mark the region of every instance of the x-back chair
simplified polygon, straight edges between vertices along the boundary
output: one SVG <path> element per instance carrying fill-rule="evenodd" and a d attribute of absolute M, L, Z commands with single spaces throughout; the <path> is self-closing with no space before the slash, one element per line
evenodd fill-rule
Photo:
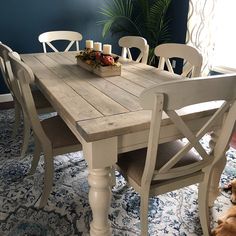
<path fill-rule="evenodd" d="M 6 84 L 12 95 L 15 107 L 15 120 L 12 137 L 14 138 L 16 136 L 20 123 L 20 119 L 22 110 L 19 101 L 20 98 L 18 97 L 13 83 L 13 79 L 9 62 L 9 58 L 8 53 L 13 51 L 8 46 L 2 43 L 0 43 L 0 66 L 3 77 Z M 38 114 L 49 113 L 47 112 L 52 112 L 54 111 L 51 105 L 48 101 L 39 90 L 35 89 L 32 91 L 32 95 L 35 103 L 36 109 Z M 26 151 L 29 143 L 30 135 L 30 124 L 29 126 L 28 118 L 23 114 L 24 129 L 23 136 L 23 141 L 21 153 L 21 157 L 24 157 Z M 15 54 L 18 58 L 20 61 L 20 57 L 19 54 Z"/>
<path fill-rule="evenodd" d="M 40 121 L 38 115 L 33 98 L 31 88 L 30 90 L 30 85 L 34 80 L 34 75 L 31 69 L 24 63 L 15 57 L 13 53 L 9 53 L 9 57 L 14 77 L 14 82 L 18 96 L 20 99 L 19 101 L 23 110 L 27 116 L 33 131 L 35 142 L 35 148 L 33 156 L 32 165 L 29 174 L 33 174 L 35 171 L 39 161 L 42 150 L 44 154 L 45 169 L 43 190 L 39 205 L 39 207 L 43 207 L 46 205 L 48 197 L 51 191 L 53 183 L 54 168 L 53 165 L 53 157 L 58 155 L 81 150 L 82 146 L 74 135 L 60 117 L 61 116 L 56 116 L 49 118 Z"/>
<path fill-rule="evenodd" d="M 48 31 L 50 32 L 45 32 L 39 35 L 38 39 L 43 45 L 43 50 L 45 54 L 47 51 L 47 46 L 53 50 L 54 52 L 58 52 L 58 50 L 52 43 L 52 42 L 60 40 L 69 41 L 69 43 L 65 49 L 65 50 L 63 51 L 68 52 L 75 42 L 76 46 L 76 50 L 79 51 L 79 41 L 83 40 L 82 39 L 82 35 L 78 32 L 72 31 Z"/>
<path fill-rule="evenodd" d="M 140 211 L 141 223 L 141 235 L 144 236 L 148 234 L 148 203 L 149 197 L 172 191 L 192 184 L 199 183 L 199 193 L 198 197 L 199 215 L 204 236 L 209 236 L 209 217 L 208 208 L 209 198 L 208 194 L 213 168 L 215 164 L 224 158 L 235 123 L 236 115 L 236 76 L 229 76 L 223 75 L 219 77 L 196 78 L 160 84 L 147 89 L 140 95 L 140 103 L 144 109 L 152 110 L 152 114 L 148 144 L 147 148 L 124 153 L 119 155 L 117 165 L 128 181 L 128 182 L 141 196 L 141 207 Z M 196 123 L 193 131 L 193 126 L 189 127 L 189 122 L 178 115 L 177 110 L 190 105 L 213 101 L 220 101 L 224 101 L 220 108 L 215 111 L 206 123 L 202 122 L 202 124 Z M 170 120 L 181 133 L 188 140 L 187 144 L 179 140 L 162 144 L 160 144 L 160 133 L 163 111 L 167 114 Z M 204 135 L 217 127 L 221 127 L 219 137 L 212 152 L 208 154 L 199 141 Z M 191 151 L 193 147 L 196 152 Z"/>
<path fill-rule="evenodd" d="M 197 49 L 188 45 L 183 44 L 171 43 L 165 43 L 167 44 L 162 44 L 157 46 L 154 51 L 155 55 L 160 58 L 159 59 L 158 69 L 160 69 L 164 70 L 166 64 L 168 71 L 174 73 L 174 71 L 172 65 L 170 61 L 171 58 L 180 58 L 184 60 L 184 64 L 182 73 L 181 75 L 185 77 L 199 77 L 201 73 L 202 60 L 203 60 L 202 56 L 198 51 Z"/>
<path fill-rule="evenodd" d="M 146 39 L 142 38 L 144 37 L 134 36 L 125 36 L 121 38 L 120 37 L 118 44 L 119 42 L 119 46 L 122 47 L 122 52 L 121 56 L 124 58 L 128 58 L 127 57 L 132 60 L 133 60 L 130 49 L 132 48 L 136 48 L 140 50 L 140 53 L 137 58 L 136 61 L 145 64 L 147 64 L 149 50 L 149 46 L 147 43 Z"/>

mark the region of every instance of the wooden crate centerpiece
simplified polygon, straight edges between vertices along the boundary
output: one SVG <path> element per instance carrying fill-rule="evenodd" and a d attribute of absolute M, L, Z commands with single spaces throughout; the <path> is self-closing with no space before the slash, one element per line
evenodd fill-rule
<path fill-rule="evenodd" d="M 121 75 L 121 65 L 118 61 L 119 57 L 118 56 L 106 55 L 101 52 L 99 52 L 91 50 L 85 49 L 87 50 L 82 51 L 77 55 L 76 56 L 77 60 L 77 64 L 83 68 L 96 74 L 101 77 L 104 77 L 117 76 Z"/>

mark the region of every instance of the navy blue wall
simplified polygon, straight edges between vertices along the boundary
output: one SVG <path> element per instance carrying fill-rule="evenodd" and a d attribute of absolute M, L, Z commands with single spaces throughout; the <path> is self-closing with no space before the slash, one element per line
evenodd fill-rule
<path fill-rule="evenodd" d="M 102 18 L 98 12 L 105 0 L 42 0 L 38 1 L 26 0 L 22 1 L 16 0 L 8 0 L 6 1 L 1 1 L 0 28 L 0 41 L 10 46 L 14 50 L 20 53 L 42 52 L 42 46 L 38 41 L 38 35 L 42 32 L 54 30 L 72 30 L 80 32 L 83 36 L 83 42 L 80 44 L 82 49 L 84 46 L 84 39 L 90 39 L 113 44 L 113 51 L 119 53 L 117 42 L 117 38 L 113 37 L 109 37 L 104 40 L 101 35 L 102 30 L 100 25 L 95 23 Z M 180 5 L 180 0 L 173 0 L 169 14 L 172 18 L 171 25 L 171 29 L 173 37 L 172 42 L 184 42 L 185 38 L 186 24 L 186 18 L 188 6 L 188 0 L 182 0 Z M 8 92 L 3 84 L 2 78 L 0 78 L 0 93 Z"/>
<path fill-rule="evenodd" d="M 187 20 L 189 4 L 189 0 L 180 0 L 182 1 L 176 0 L 172 0 L 169 10 L 167 13 L 170 19 L 170 25 L 171 42 L 176 43 L 180 43 L 184 44 L 186 41 Z M 182 68 L 183 62 L 180 58 L 176 60 L 176 65 L 175 70 L 174 68 L 175 73 L 181 74 L 182 72 Z"/>
<path fill-rule="evenodd" d="M 171 42 L 176 43 L 185 43 L 186 35 L 187 24 L 187 20 L 189 4 L 189 0 L 184 0 L 178 1 L 180 0 L 172 0 L 170 7 L 167 13 L 170 19 L 170 28 L 171 38 Z"/>
<path fill-rule="evenodd" d="M 82 33 L 84 39 L 91 38 L 102 41 L 101 34 L 101 26 L 98 26 L 96 23 L 100 18 L 98 11 L 103 2 L 103 0 L 58 0 L 42 0 L 38 1 L 26 0 L 22 1 L 16 0 L 1 1 L 1 9 L 2 7 L 0 18 L 1 18 L 0 25 L 0 41 L 4 42 L 14 49 L 21 53 L 36 52 L 42 52 L 42 47 L 38 40 L 38 35 L 43 32 L 54 30 L 74 30 Z"/>
<path fill-rule="evenodd" d="M 14 50 L 20 53 L 42 52 L 42 46 L 38 41 L 38 35 L 43 32 L 54 30 L 72 30 L 80 32 L 83 36 L 83 40 L 80 45 L 82 49 L 84 46 L 85 39 L 91 39 L 108 43 L 112 43 L 111 38 L 103 39 L 101 34 L 102 30 L 101 26 L 96 24 L 97 20 L 101 20 L 101 16 L 98 12 L 100 7 L 104 4 L 104 0 L 42 0 L 38 1 L 26 0 L 22 1 L 16 0 L 9 0 L 5 1 L 1 1 L 0 28 L 0 41 L 10 46 Z M 7 90 L 3 82 L 2 78 L 0 78 L 0 93 L 5 93 Z"/>

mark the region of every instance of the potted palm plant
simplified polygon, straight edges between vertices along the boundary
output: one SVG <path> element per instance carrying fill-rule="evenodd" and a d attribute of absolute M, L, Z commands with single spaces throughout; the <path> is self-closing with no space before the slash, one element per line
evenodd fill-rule
<path fill-rule="evenodd" d="M 171 0 L 107 0 L 105 5 L 100 9 L 100 13 L 106 18 L 98 22 L 103 25 L 103 36 L 105 36 L 109 33 L 113 34 L 128 35 L 132 35 L 144 37 L 148 42 L 150 48 L 149 55 L 148 64 L 156 64 L 155 60 L 154 49 L 158 44 L 162 43 L 169 42 L 170 38 L 169 27 L 168 28 L 169 20 L 166 15 L 168 9 L 171 2 Z"/>

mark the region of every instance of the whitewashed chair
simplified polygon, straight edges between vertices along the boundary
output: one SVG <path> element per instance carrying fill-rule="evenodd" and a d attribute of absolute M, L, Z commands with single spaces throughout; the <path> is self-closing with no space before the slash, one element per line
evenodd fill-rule
<path fill-rule="evenodd" d="M 69 41 L 70 41 L 64 51 L 66 52 L 70 50 L 74 43 L 76 44 L 76 50 L 79 51 L 79 41 L 83 40 L 82 39 L 82 35 L 78 32 L 70 31 L 48 31 L 50 32 L 45 32 L 39 35 L 38 39 L 43 45 L 43 50 L 45 54 L 47 51 L 47 47 L 45 46 L 49 46 L 53 51 L 58 52 L 58 49 L 55 48 L 51 42 L 60 40 Z"/>
<path fill-rule="evenodd" d="M 197 49 L 188 45 L 183 44 L 171 43 L 165 43 L 167 44 L 162 44 L 157 46 L 154 50 L 155 55 L 160 58 L 159 59 L 158 69 L 164 70 L 166 64 L 167 70 L 173 73 L 174 73 L 173 67 L 169 59 L 172 58 L 180 58 L 184 60 L 184 64 L 182 73 L 181 75 L 185 77 L 199 77 L 201 73 L 202 59 L 203 61 L 202 56 L 198 51 Z"/>
<path fill-rule="evenodd" d="M 145 64 L 147 64 L 149 50 L 149 46 L 147 43 L 146 39 L 143 38 L 138 36 L 125 36 L 121 38 L 120 38 L 118 43 L 121 48 L 122 46 L 122 51 L 121 55 L 123 58 L 127 58 L 127 57 L 132 60 L 133 60 L 130 50 L 132 48 L 136 48 L 140 50 L 140 53 L 137 58 L 136 61 Z"/>
<path fill-rule="evenodd" d="M 35 172 L 40 156 L 42 150 L 44 154 L 45 169 L 44 180 L 44 185 L 39 207 L 43 207 L 46 205 L 48 197 L 51 191 L 53 183 L 54 168 L 53 167 L 53 157 L 57 155 L 78 151 L 82 149 L 82 146 L 74 135 L 60 117 L 61 116 L 56 116 L 42 120 L 42 121 L 39 120 L 32 94 L 31 90 L 30 85 L 34 80 L 34 75 L 30 68 L 26 65 L 21 60 L 17 59 L 13 53 L 9 53 L 9 57 L 14 78 L 14 85 L 17 91 L 20 101 L 21 106 L 28 118 L 32 128 L 35 140 L 35 148 L 33 156 L 32 165 L 29 174 L 33 174 Z"/>
<path fill-rule="evenodd" d="M 9 52 L 13 51 L 6 45 L 1 42 L 0 43 L 0 67 L 3 78 L 5 83 L 13 98 L 14 105 L 15 111 L 15 119 L 12 136 L 13 138 L 15 137 L 20 124 L 20 113 L 21 111 L 20 106 L 15 96 L 11 87 L 11 82 L 6 69 L 6 59 L 8 56 L 8 52 Z"/>
<path fill-rule="evenodd" d="M 199 195 L 198 200 L 200 220 L 204 236 L 209 236 L 208 200 L 209 186 L 213 167 L 220 159 L 224 158 L 236 119 L 236 75 L 199 79 L 200 78 L 164 83 L 145 90 L 140 97 L 140 101 L 143 108 L 152 110 L 152 114 L 148 144 L 147 148 L 124 153 L 119 155 L 117 164 L 121 171 L 127 179 L 129 184 L 141 195 L 141 207 L 140 211 L 141 217 L 141 236 L 147 235 L 148 229 L 148 203 L 149 197 L 172 191 L 192 184 L 199 183 Z M 205 124 L 196 124 L 196 132 L 193 133 L 189 127 L 187 121 L 178 116 L 176 110 L 186 106 L 215 100 L 225 100 L 223 104 L 212 116 Z M 189 141 L 186 145 L 179 140 L 162 144 L 160 144 L 160 130 L 163 111 L 167 114 L 175 126 Z M 221 132 L 212 153 L 208 154 L 198 140 L 205 134 L 213 129 L 214 125 L 221 125 Z M 193 147 L 198 153 L 191 151 Z"/>
<path fill-rule="evenodd" d="M 20 106 L 19 100 L 12 84 L 13 79 L 11 75 L 12 75 L 10 66 L 8 53 L 13 51 L 8 46 L 2 43 L 0 43 L 0 66 L 3 77 L 6 84 L 12 95 L 15 107 L 15 120 L 12 137 L 15 137 L 20 124 L 21 108 L 21 104 Z M 38 90 L 34 89 L 32 92 L 36 107 L 38 114 L 48 113 L 54 111 L 51 105 L 41 92 Z M 30 135 L 30 126 L 28 120 L 28 118 L 23 114 L 24 129 L 23 136 L 23 141 L 21 153 L 21 157 L 24 157 L 26 151 L 29 143 Z M 17 54 L 19 60 L 20 58 L 21 57 Z"/>

